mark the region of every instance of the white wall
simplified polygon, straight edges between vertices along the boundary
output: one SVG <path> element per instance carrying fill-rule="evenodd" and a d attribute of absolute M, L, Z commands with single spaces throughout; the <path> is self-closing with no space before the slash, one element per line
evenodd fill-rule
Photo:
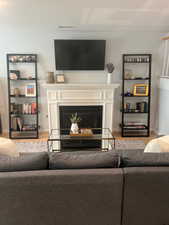
<path fill-rule="evenodd" d="M 0 77 L 2 88 L 0 91 L 0 99 L 2 115 L 3 126 L 6 131 L 8 126 L 7 113 L 8 108 L 7 103 L 7 82 L 6 59 L 6 53 L 37 53 L 39 58 L 38 69 L 38 73 L 40 88 L 40 108 L 41 106 L 40 121 L 41 129 L 44 130 L 48 129 L 46 97 L 45 91 L 42 87 L 41 84 L 46 78 L 47 71 L 55 71 L 54 54 L 54 44 L 53 40 L 59 38 L 67 38 L 106 39 L 107 43 L 106 62 L 114 62 L 115 68 L 113 82 L 121 83 L 122 72 L 122 53 L 153 53 L 152 78 L 152 106 L 151 110 L 152 114 L 151 119 L 151 125 L 152 129 L 156 129 L 157 119 L 156 120 L 157 84 L 157 80 L 161 70 L 161 66 L 159 53 L 160 39 L 160 33 L 156 32 L 144 32 L 124 31 L 100 32 L 94 33 L 90 32 L 74 33 L 75 32 L 58 34 L 56 31 L 52 31 L 46 27 L 43 29 L 36 29 L 29 27 L 22 28 L 8 27 L 1 27 L 0 46 Z M 67 82 L 94 82 L 106 83 L 106 72 L 74 71 L 72 72 L 65 72 Z M 119 113 L 120 103 L 120 89 L 116 95 L 115 104 L 115 117 L 114 129 L 119 129 L 119 125 L 121 118 L 121 114 Z"/>
<path fill-rule="evenodd" d="M 169 133 L 169 78 L 160 78 L 159 93 L 159 117 L 158 130 L 158 134 L 161 135 L 168 135 Z"/>

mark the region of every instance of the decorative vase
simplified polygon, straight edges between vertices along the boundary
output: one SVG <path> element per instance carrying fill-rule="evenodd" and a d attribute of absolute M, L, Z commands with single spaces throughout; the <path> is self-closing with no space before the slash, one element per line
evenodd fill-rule
<path fill-rule="evenodd" d="M 14 88 L 14 94 L 15 96 L 19 96 L 20 94 L 20 89 L 18 88 Z"/>
<path fill-rule="evenodd" d="M 51 84 L 55 82 L 54 79 L 54 72 L 48 72 L 47 79 L 47 83 Z"/>
<path fill-rule="evenodd" d="M 112 82 L 112 73 L 108 73 L 107 76 L 107 84 L 111 84 Z"/>
<path fill-rule="evenodd" d="M 78 134 L 79 132 L 78 124 L 76 123 L 72 123 L 71 126 L 71 132 L 74 134 Z"/>

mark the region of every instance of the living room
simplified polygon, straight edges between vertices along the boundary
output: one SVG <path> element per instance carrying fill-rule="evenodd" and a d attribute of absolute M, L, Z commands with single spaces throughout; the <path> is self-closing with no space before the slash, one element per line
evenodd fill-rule
<path fill-rule="evenodd" d="M 74 224 L 88 225 L 115 224 L 124 225 L 156 225 L 169 224 L 168 205 L 169 196 L 167 191 L 168 185 L 169 164 L 168 111 L 167 105 L 169 96 L 168 92 L 169 62 L 168 45 L 169 33 L 169 4 L 165 1 L 138 0 L 114 1 L 107 0 L 103 2 L 74 0 L 68 2 L 63 0 L 40 1 L 10 0 L 0 0 L 0 22 L 1 26 L 0 49 L 0 180 L 0 189 L 3 196 L 0 201 L 0 225 L 13 225 L 17 224 L 32 225 Z M 149 207 L 154 207 L 154 213 L 148 213 Z M 154 206 L 156 202 L 156 197 L 158 207 Z"/>

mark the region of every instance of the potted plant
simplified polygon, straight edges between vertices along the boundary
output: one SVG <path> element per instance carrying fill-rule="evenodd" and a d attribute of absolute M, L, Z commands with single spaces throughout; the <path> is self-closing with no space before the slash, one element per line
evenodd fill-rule
<path fill-rule="evenodd" d="M 81 120 L 81 118 L 77 115 L 77 111 L 75 114 L 72 114 L 70 120 L 72 124 L 71 125 L 71 132 L 74 134 L 78 134 L 79 132 L 78 124 Z"/>

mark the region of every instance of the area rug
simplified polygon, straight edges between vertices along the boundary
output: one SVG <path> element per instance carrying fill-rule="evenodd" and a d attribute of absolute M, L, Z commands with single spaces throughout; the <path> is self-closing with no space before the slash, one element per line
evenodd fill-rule
<path fill-rule="evenodd" d="M 47 142 L 43 141 L 39 141 L 37 142 L 16 142 L 16 143 L 18 147 L 19 152 L 38 152 L 47 151 Z M 145 148 L 145 144 L 144 141 L 140 140 L 116 140 L 116 149 L 143 149 Z"/>

